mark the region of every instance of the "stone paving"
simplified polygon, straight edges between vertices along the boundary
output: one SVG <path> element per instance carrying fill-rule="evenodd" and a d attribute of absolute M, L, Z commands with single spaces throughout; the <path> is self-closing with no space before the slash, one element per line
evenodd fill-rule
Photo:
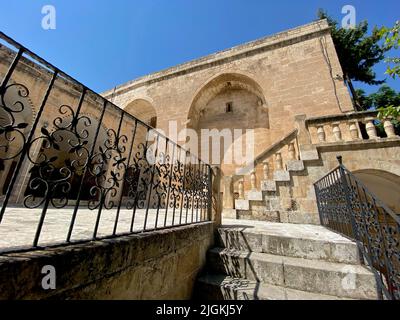
<path fill-rule="evenodd" d="M 4 218 L 0 225 L 0 252 L 10 248 L 32 246 L 41 213 L 41 209 L 12 208 L 7 208 Z M 62 243 L 66 241 L 67 236 L 73 211 L 73 207 L 68 207 L 61 209 L 48 209 L 43 226 L 39 242 L 40 246 Z M 72 240 L 90 240 L 93 235 L 96 219 L 98 214 L 98 210 L 90 210 L 86 208 L 81 208 L 78 212 L 72 235 Z M 116 218 L 117 209 L 107 210 L 102 209 L 98 232 L 99 237 L 112 235 Z M 117 234 L 129 233 L 130 229 L 133 210 L 121 209 L 118 221 L 117 230 Z M 146 213 L 146 209 L 136 209 L 133 232 L 139 232 L 143 230 Z M 154 229 L 156 221 L 157 209 L 149 209 L 147 218 L 146 229 Z M 194 210 L 193 219 L 189 208 L 187 220 L 186 219 L 186 209 L 183 209 L 182 218 L 182 224 L 200 221 L 200 210 L 196 221 L 196 210 Z M 165 209 L 160 209 L 158 215 L 157 228 L 164 228 L 165 214 Z M 172 209 L 168 209 L 165 227 L 172 227 Z M 179 225 L 180 215 L 180 210 L 176 208 L 174 225 Z"/>

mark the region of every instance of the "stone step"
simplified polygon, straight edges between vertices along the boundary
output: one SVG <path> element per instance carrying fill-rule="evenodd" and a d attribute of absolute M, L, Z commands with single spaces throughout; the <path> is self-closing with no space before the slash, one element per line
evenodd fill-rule
<path fill-rule="evenodd" d="M 311 259 L 350 264 L 360 264 L 359 252 L 356 243 L 344 237 L 321 226 L 284 223 L 277 223 L 246 220 L 223 219 L 223 225 L 219 229 L 216 246 L 243 251 L 265 253 L 300 258 Z"/>
<path fill-rule="evenodd" d="M 237 218 L 240 219 L 263 221 L 274 222 L 280 222 L 280 215 L 279 211 L 270 211 L 265 209 L 265 207 L 256 206 L 252 206 L 251 210 L 237 210 Z"/>
<path fill-rule="evenodd" d="M 230 249 L 218 248 L 209 250 L 207 258 L 209 269 L 213 273 L 222 273 L 237 278 L 242 278 L 267 284 L 320 294 L 357 299 L 376 299 L 377 295 L 376 284 L 374 274 L 365 267 L 360 265 L 353 265 L 315 260 L 280 256 L 263 253 L 245 252 Z"/>
<path fill-rule="evenodd" d="M 195 293 L 194 298 L 201 300 L 344 300 L 350 298 L 343 298 L 332 296 L 307 292 L 283 287 L 270 285 L 246 279 L 234 278 L 220 274 L 207 274 L 198 279 L 195 286 Z"/>

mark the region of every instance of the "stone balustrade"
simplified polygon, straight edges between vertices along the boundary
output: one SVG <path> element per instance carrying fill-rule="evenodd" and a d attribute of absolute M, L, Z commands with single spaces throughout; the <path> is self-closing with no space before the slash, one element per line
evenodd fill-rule
<path fill-rule="evenodd" d="M 391 139 L 397 137 L 392 119 L 378 120 L 376 111 L 369 111 L 365 112 L 355 112 L 339 115 L 322 117 L 307 119 L 306 124 L 311 140 L 311 144 L 318 144 L 344 142 L 367 140 Z"/>
<path fill-rule="evenodd" d="M 290 177 L 288 171 L 291 167 L 296 167 L 297 162 L 299 162 L 299 153 L 296 139 L 296 135 L 292 140 L 286 141 L 283 143 L 264 159 L 258 159 L 255 168 L 244 175 L 231 179 L 234 185 L 233 190 L 236 195 L 236 199 L 240 200 L 252 198 L 259 198 L 258 193 L 262 191 L 276 191 L 276 181 L 289 181 Z"/>

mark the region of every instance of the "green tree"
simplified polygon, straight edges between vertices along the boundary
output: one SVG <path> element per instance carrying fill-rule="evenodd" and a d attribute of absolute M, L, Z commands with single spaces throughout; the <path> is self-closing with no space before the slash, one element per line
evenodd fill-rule
<path fill-rule="evenodd" d="M 397 21 L 393 28 L 382 27 L 378 32 L 379 36 L 384 39 L 383 47 L 385 51 L 394 50 L 398 50 L 400 46 L 400 37 L 399 33 L 400 27 L 400 21 Z M 379 110 L 379 116 L 381 119 L 389 117 L 399 120 L 400 116 L 400 100 L 395 100 L 393 101 L 389 101 L 385 104 L 381 104 Z M 384 60 L 388 63 L 386 74 L 388 74 L 395 79 L 400 76 L 400 57 L 390 57 Z"/>
<path fill-rule="evenodd" d="M 400 105 L 400 92 L 397 92 L 386 84 L 384 84 L 379 88 L 377 92 L 369 95 L 366 95 L 362 89 L 357 89 L 357 93 L 362 110 L 367 110 L 371 109 L 375 110 L 378 109 L 383 108 L 390 105 Z"/>
<path fill-rule="evenodd" d="M 357 92 L 354 87 L 352 81 L 360 81 L 372 85 L 378 85 L 384 83 L 384 80 L 376 80 L 376 75 L 372 68 L 376 64 L 384 59 L 384 54 L 386 49 L 379 44 L 381 37 L 378 28 L 374 28 L 371 35 L 368 35 L 368 25 L 367 21 L 363 21 L 353 28 L 340 28 L 337 21 L 333 19 L 324 11 L 320 9 L 317 16 L 321 19 L 327 19 L 330 26 L 333 40 L 338 56 L 343 72 L 343 76 L 351 92 L 356 110 L 362 110 L 358 97 Z"/>

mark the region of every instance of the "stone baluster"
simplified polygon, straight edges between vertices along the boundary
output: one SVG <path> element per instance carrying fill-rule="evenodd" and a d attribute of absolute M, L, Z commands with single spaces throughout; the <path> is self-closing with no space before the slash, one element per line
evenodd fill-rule
<path fill-rule="evenodd" d="M 352 122 L 349 123 L 349 129 L 351 138 L 354 142 L 354 140 L 358 140 L 360 139 L 359 135 L 359 131 L 357 126 L 357 122 L 352 121 Z"/>
<path fill-rule="evenodd" d="M 339 124 L 340 123 L 334 123 L 332 124 L 333 130 L 332 130 L 335 140 L 336 141 L 342 141 L 342 135 L 341 130 Z"/>
<path fill-rule="evenodd" d="M 282 157 L 280 152 L 278 153 L 276 153 L 275 158 L 275 171 L 279 171 L 283 170 L 283 162 Z"/>
<path fill-rule="evenodd" d="M 238 191 L 239 195 L 238 194 L 239 199 L 244 199 L 244 182 L 245 181 L 241 180 L 240 179 L 238 187 Z"/>
<path fill-rule="evenodd" d="M 252 190 L 256 190 L 256 173 L 254 169 L 251 173 L 250 177 L 251 189 Z"/>
<path fill-rule="evenodd" d="M 269 165 L 267 161 L 264 161 L 263 164 L 263 178 L 264 180 L 268 180 L 269 176 Z"/>
<path fill-rule="evenodd" d="M 391 138 L 396 136 L 393 123 L 392 122 L 390 119 L 385 119 L 384 122 L 384 129 L 386 134 L 388 138 Z"/>
<path fill-rule="evenodd" d="M 368 119 L 367 118 L 366 129 L 367 133 L 369 137 L 369 139 L 378 139 L 376 128 L 374 123 L 374 119 L 372 118 Z"/>
<path fill-rule="evenodd" d="M 324 126 L 323 125 L 319 125 L 317 128 L 317 135 L 320 143 L 321 142 L 326 142 L 326 134 L 324 128 Z"/>
<path fill-rule="evenodd" d="M 296 153 L 295 146 L 294 142 L 291 142 L 288 147 L 289 160 L 296 160 Z"/>

